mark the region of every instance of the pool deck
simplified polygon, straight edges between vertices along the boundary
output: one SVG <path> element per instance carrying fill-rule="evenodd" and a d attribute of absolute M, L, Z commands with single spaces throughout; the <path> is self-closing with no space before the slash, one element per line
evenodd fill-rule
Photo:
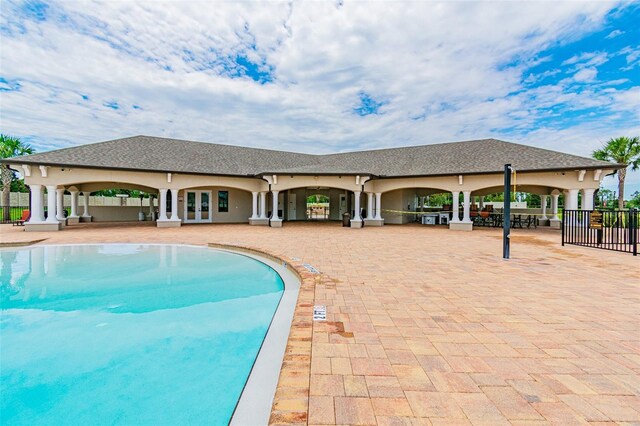
<path fill-rule="evenodd" d="M 325 425 L 332 424 L 490 424 L 539 425 L 548 424 L 640 424 L 640 256 L 572 246 L 561 247 L 557 230 L 514 230 L 511 261 L 501 259 L 501 229 L 480 229 L 470 233 L 417 225 L 347 229 L 333 223 L 287 223 L 280 229 L 242 225 L 195 225 L 164 229 L 131 225 L 81 225 L 56 233 L 24 233 L 21 228 L 0 224 L 0 244 L 46 239 L 38 244 L 114 242 L 220 244 L 258 249 L 287 261 L 302 275 L 302 284 L 270 422 Z M 312 321 L 313 305 L 327 306 L 327 321 Z M 306 262 L 322 272 L 318 276 L 301 267 Z"/>

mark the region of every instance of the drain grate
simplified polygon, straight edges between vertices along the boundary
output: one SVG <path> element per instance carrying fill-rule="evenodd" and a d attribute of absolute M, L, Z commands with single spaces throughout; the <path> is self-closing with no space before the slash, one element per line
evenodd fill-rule
<path fill-rule="evenodd" d="M 316 268 L 311 265 L 307 263 L 304 263 L 303 266 L 304 267 L 309 271 L 314 274 L 320 274 L 320 273 Z"/>

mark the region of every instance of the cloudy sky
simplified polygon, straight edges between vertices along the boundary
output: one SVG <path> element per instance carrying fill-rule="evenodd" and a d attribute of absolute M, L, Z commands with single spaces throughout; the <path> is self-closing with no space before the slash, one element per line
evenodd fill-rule
<path fill-rule="evenodd" d="M 113 1 L 104 2 L 72 1 L 53 2 L 1 0 L 0 131 L 23 138 L 40 151 L 140 134 L 315 153 L 424 144 L 492 137 L 587 156 L 610 137 L 640 135 L 640 5 L 632 2 L 453 2 L 351 1 L 281 2 Z M 640 189 L 640 171 L 630 175 L 628 193 Z"/>

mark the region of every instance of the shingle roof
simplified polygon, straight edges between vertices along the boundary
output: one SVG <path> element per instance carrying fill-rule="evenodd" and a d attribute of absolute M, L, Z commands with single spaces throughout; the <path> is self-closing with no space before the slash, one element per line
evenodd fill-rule
<path fill-rule="evenodd" d="M 505 163 L 511 163 L 518 171 L 587 169 L 598 168 L 618 168 L 622 166 L 602 161 L 493 139 L 489 139 L 323 155 L 316 155 L 144 136 L 126 138 L 62 149 L 4 160 L 11 163 L 172 172 L 218 175 L 253 176 L 263 174 L 368 174 L 387 177 L 445 175 L 502 172 Z"/>

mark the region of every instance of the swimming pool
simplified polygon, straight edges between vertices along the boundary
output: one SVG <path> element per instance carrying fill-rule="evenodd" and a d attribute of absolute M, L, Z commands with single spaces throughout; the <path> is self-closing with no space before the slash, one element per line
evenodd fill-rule
<path fill-rule="evenodd" d="M 131 424 L 227 424 L 230 420 L 284 291 L 283 279 L 275 270 L 265 264 L 247 256 L 199 247 L 168 245 L 100 245 L 41 246 L 23 249 L 0 249 L 1 314 L 0 325 L 1 360 L 0 408 L 3 425 Z"/>

